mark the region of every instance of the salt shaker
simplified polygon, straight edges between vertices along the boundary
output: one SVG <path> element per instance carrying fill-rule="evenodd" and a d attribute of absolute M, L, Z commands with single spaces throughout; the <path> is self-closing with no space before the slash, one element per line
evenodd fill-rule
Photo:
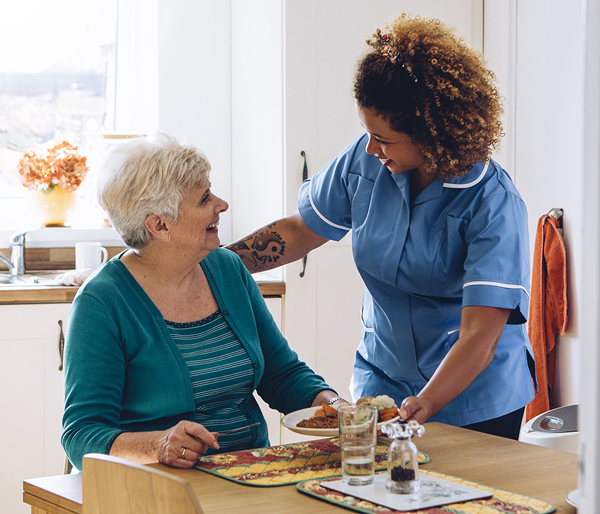
<path fill-rule="evenodd" d="M 420 437 L 424 432 L 424 427 L 420 425 L 412 419 L 409 423 L 399 422 L 383 426 L 382 431 L 390 437 L 394 439 L 388 451 L 388 479 L 386 483 L 386 487 L 390 492 L 400 494 L 412 494 L 418 492 L 420 488 L 420 484 L 418 468 L 418 451 L 416 445 L 412 442 L 411 437 L 416 436 Z"/>

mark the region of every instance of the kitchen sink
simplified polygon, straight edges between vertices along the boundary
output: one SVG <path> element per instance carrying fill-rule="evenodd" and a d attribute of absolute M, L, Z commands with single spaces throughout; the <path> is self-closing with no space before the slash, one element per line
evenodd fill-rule
<path fill-rule="evenodd" d="M 57 272 L 42 271 L 40 272 L 31 272 L 18 276 L 12 276 L 6 273 L 0 273 L 0 288 L 5 287 L 33 287 L 42 285 L 43 286 L 60 286 L 55 282 L 55 278 L 59 273 Z"/>

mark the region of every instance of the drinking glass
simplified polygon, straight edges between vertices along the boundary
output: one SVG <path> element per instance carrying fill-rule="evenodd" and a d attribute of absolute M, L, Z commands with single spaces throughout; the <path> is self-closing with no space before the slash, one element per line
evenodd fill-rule
<path fill-rule="evenodd" d="M 339 436 L 340 443 L 343 481 L 351 485 L 370 485 L 374 479 L 375 453 L 378 412 L 377 407 L 368 405 L 351 405 L 338 408 Z"/>

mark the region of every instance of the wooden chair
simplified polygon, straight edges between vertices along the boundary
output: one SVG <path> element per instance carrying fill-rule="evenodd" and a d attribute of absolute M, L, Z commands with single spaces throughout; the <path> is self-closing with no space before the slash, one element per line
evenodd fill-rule
<path fill-rule="evenodd" d="M 83 459 L 82 481 L 83 501 L 83 514 L 204 514 L 190 484 L 183 479 L 155 469 L 119 458 L 100 454 L 87 454 Z"/>
<path fill-rule="evenodd" d="M 64 469 L 64 474 L 71 474 L 73 469 L 73 465 L 72 464 L 67 456 L 65 456 Z"/>

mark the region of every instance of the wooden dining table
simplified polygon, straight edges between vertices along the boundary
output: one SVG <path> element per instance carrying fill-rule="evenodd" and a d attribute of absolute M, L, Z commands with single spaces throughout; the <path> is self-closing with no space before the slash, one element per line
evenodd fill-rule
<path fill-rule="evenodd" d="M 424 437 L 414 439 L 418 449 L 429 456 L 431 460 L 420 467 L 478 483 L 487 486 L 531 497 L 555 505 L 557 514 L 575 514 L 577 510 L 566 502 L 566 496 L 577 487 L 577 474 L 578 460 L 575 454 L 528 444 L 439 423 L 426 423 Z M 295 485 L 272 487 L 255 487 L 236 483 L 196 469 L 181 470 L 160 464 L 150 464 L 150 466 L 171 473 L 188 481 L 194 490 L 205 514 L 240 512 L 247 514 L 262 514 L 266 512 L 282 514 L 313 513 L 341 513 L 344 509 L 298 492 Z M 81 475 L 61 475 L 50 477 L 34 478 L 23 481 L 23 501 L 30 505 L 32 514 L 82 514 L 82 498 Z"/>

